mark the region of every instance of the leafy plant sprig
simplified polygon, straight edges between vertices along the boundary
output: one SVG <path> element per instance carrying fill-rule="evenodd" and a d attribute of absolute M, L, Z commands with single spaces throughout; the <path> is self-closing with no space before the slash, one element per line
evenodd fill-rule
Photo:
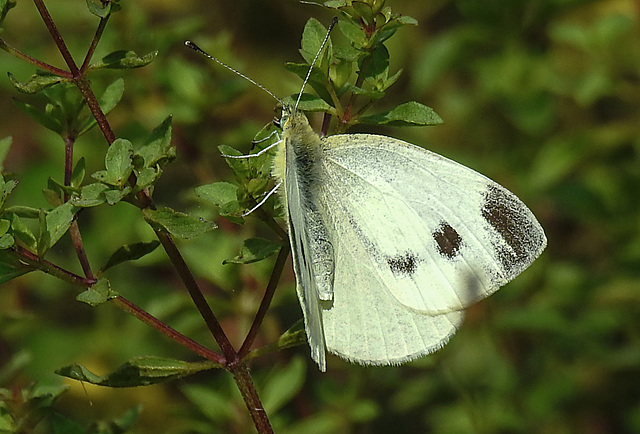
<path fill-rule="evenodd" d="M 289 252 L 285 233 L 273 218 L 279 206 L 272 202 L 256 211 L 281 238 L 277 242 L 256 238 L 246 240 L 240 255 L 225 262 L 243 264 L 261 260 L 278 252 L 272 275 L 253 323 L 240 349 L 234 348 L 208 304 L 194 277 L 175 244 L 174 238 L 192 238 L 216 228 L 216 224 L 186 213 L 155 205 L 152 197 L 154 185 L 177 153 L 171 142 L 171 118 L 167 118 L 139 143 L 116 136 L 106 116 L 119 104 L 124 92 L 124 80 L 117 79 L 97 98 L 87 76 L 108 69 L 124 70 L 146 66 L 157 56 L 157 51 L 141 56 L 132 51 L 118 50 L 94 62 L 93 55 L 109 20 L 121 7 L 119 0 L 87 1 L 88 8 L 99 20 L 94 36 L 81 64 L 75 62 L 42 0 L 33 1 L 67 66 L 66 71 L 29 56 L 0 38 L 0 49 L 39 68 L 25 83 L 10 75 L 9 80 L 19 92 L 42 94 L 48 101 L 43 109 L 21 101 L 15 103 L 37 123 L 59 135 L 64 144 L 65 164 L 63 182 L 50 178 L 43 192 L 52 209 L 44 209 L 23 205 L 6 206 L 6 199 L 18 185 L 18 180 L 0 178 L 0 284 L 37 269 L 80 288 L 77 300 L 96 306 L 109 301 L 204 358 L 200 363 L 146 356 L 132 359 L 109 374 L 100 376 L 77 364 L 61 368 L 56 372 L 69 378 L 109 387 L 139 386 L 171 380 L 214 368 L 225 369 L 231 373 L 257 429 L 261 433 L 272 432 L 270 422 L 253 384 L 246 362 L 261 355 L 306 342 L 300 321 L 269 346 L 252 350 L 253 344 L 269 306 Z M 400 27 L 417 24 L 412 18 L 395 14 L 381 0 L 351 1 L 326 1 L 323 6 L 341 14 L 338 26 L 346 41 L 328 45 L 322 57 L 313 67 L 309 84 L 317 95 L 304 94 L 299 109 L 306 111 L 317 111 L 325 114 L 321 133 L 342 132 L 354 124 L 434 125 L 442 122 L 432 109 L 412 101 L 389 110 L 370 114 L 371 109 L 397 80 L 401 72 L 390 73 L 388 51 L 384 44 Z M 156 249 L 161 244 L 221 351 L 214 351 L 178 332 L 117 293 L 105 275 L 106 271 L 127 261 L 136 260 Z M 77 221 L 85 209 L 122 203 L 134 204 L 155 233 L 157 241 L 132 243 L 121 247 L 95 272 L 89 261 Z M 260 159 L 229 161 L 239 184 L 217 183 L 196 187 L 196 194 L 218 206 L 222 215 L 240 224 L 243 220 L 241 212 L 268 190 L 271 164 L 269 154 Z M 97 125 L 109 146 L 104 154 L 104 168 L 87 177 L 84 157 L 74 159 L 74 143 Z M 305 27 L 300 52 L 305 62 L 285 64 L 285 68 L 301 77 L 305 76 L 327 31 L 319 21 L 311 18 Z M 45 259 L 46 254 L 68 231 L 84 276 L 73 273 Z M 15 4 L 14 0 L 0 0 L 0 25 Z M 0 139 L 0 164 L 11 146 L 11 138 Z M 273 131 L 273 126 L 267 126 L 255 137 L 263 139 Z M 25 220 L 34 220 L 38 230 L 32 231 Z M 238 152 L 230 148 L 220 147 L 224 154 Z M 271 142 L 262 139 L 261 148 Z"/>

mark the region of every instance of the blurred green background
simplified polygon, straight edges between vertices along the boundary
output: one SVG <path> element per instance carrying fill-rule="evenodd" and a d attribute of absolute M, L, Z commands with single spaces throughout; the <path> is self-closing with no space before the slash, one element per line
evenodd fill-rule
<path fill-rule="evenodd" d="M 442 351 L 401 367 L 359 367 L 329 356 L 328 373 L 319 373 L 303 345 L 252 362 L 256 382 L 277 433 L 487 432 L 602 433 L 640 432 L 640 3 L 634 0 L 438 0 L 434 1 L 388 0 L 394 12 L 416 17 L 420 26 L 402 28 L 389 42 L 392 71 L 402 68 L 405 72 L 388 94 L 387 106 L 414 99 L 434 108 L 446 122 L 441 127 L 367 130 L 408 140 L 466 164 L 511 189 L 533 210 L 547 232 L 549 247 L 528 271 L 490 298 L 472 307 L 461 330 Z M 174 114 L 174 144 L 178 149 L 177 161 L 167 167 L 153 195 L 157 203 L 211 217 L 214 211 L 191 193 L 197 185 L 230 178 L 230 172 L 217 153 L 219 143 L 249 150 L 251 137 L 275 115 L 272 98 L 183 46 L 188 38 L 282 96 L 298 91 L 301 81 L 281 68 L 284 62 L 301 60 L 297 51 L 304 23 L 311 16 L 328 25 L 333 14 L 325 9 L 292 1 L 243 1 L 147 0 L 127 3 L 110 21 L 95 58 L 121 48 L 142 54 L 159 49 L 157 60 L 143 69 L 95 73 L 91 80 L 97 94 L 120 75 L 125 77 L 125 96 L 109 117 L 117 136 L 139 141 L 168 114 Z M 93 308 L 74 300 L 77 290 L 40 273 L 21 277 L 0 286 L 0 386 L 17 392 L 35 382 L 41 387 L 71 386 L 54 405 L 59 413 L 85 427 L 92 421 L 113 419 L 139 404 L 144 406 L 132 433 L 169 433 L 252 432 L 252 425 L 229 374 L 213 371 L 162 385 L 130 389 L 106 389 L 64 380 L 52 371 L 75 361 L 103 375 L 135 355 L 158 355 L 197 360 L 195 356 L 108 303 Z M 222 260 L 236 254 L 244 238 L 270 233 L 251 217 L 243 228 L 222 220 L 219 230 L 179 244 L 234 344 L 242 343 L 269 277 L 272 260 L 248 266 L 221 265 Z M 41 193 L 50 175 L 62 182 L 64 149 L 58 136 L 40 127 L 14 105 L 12 98 L 42 106 L 42 97 L 18 94 L 6 78 L 0 80 L 0 137 L 13 136 L 14 143 L 4 168 L 21 180 L 10 203 L 48 207 Z M 115 290 L 184 333 L 209 346 L 215 345 L 163 254 L 159 251 L 134 264 L 124 264 L 108 274 Z M 135 208 L 120 204 L 85 211 L 79 220 L 91 263 L 97 268 L 122 244 L 154 238 Z M 62 61 L 32 3 L 22 0 L 6 19 L 2 38 L 29 54 L 62 68 Z M 81 0 L 58 0 L 46 3 L 74 56 L 80 61 L 98 23 Z M 256 345 L 272 342 L 301 316 L 289 264 Z M 85 156 L 89 173 L 103 168 L 105 142 L 97 130 L 79 139 L 75 157 Z M 69 238 L 64 238 L 48 255 L 49 260 L 80 273 Z M 1 52 L 0 78 L 10 71 L 24 81 L 35 69 Z M 49 425 L 40 424 L 35 432 L 48 432 Z"/>

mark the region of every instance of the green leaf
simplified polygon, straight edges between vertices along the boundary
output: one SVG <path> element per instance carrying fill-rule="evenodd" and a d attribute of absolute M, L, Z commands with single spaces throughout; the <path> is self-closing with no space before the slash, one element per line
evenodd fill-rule
<path fill-rule="evenodd" d="M 321 69 L 316 66 L 314 66 L 311 70 L 308 83 L 312 86 L 315 92 L 331 107 L 331 97 L 325 86 L 328 84 L 328 72 Z M 288 62 L 284 64 L 286 70 L 295 74 L 304 79 L 309 71 L 309 66 L 305 64 L 300 64 Z M 291 98 L 294 102 L 297 98 L 297 93 Z"/>
<path fill-rule="evenodd" d="M 108 185 L 97 182 L 99 183 L 94 183 L 84 186 L 80 189 L 80 193 L 72 196 L 69 202 L 78 207 L 90 207 L 99 205 L 105 202 L 106 200 L 104 193 L 110 190 Z"/>
<path fill-rule="evenodd" d="M 107 301 L 112 298 L 115 298 L 118 294 L 112 290 L 109 281 L 104 278 L 100 278 L 96 283 L 78 295 L 75 300 L 86 303 L 94 307 Z"/>
<path fill-rule="evenodd" d="M 196 195 L 201 198 L 211 202 L 221 208 L 226 207 L 231 203 L 238 203 L 238 193 L 239 187 L 233 184 L 226 182 L 217 182 L 200 186 L 195 188 Z"/>
<path fill-rule="evenodd" d="M 9 150 L 12 143 L 12 136 L 8 136 L 1 139 L 0 140 L 0 173 L 1 175 L 4 171 L 4 162 L 8 153 Z"/>
<path fill-rule="evenodd" d="M 109 205 L 113 205 L 117 203 L 121 200 L 131 192 L 131 187 L 128 186 L 121 190 L 116 190 L 110 189 L 104 192 L 104 196 L 106 200 Z"/>
<path fill-rule="evenodd" d="M 15 244 L 15 240 L 14 238 L 11 234 L 5 233 L 4 235 L 0 236 L 0 250 L 5 249 L 11 247 Z"/>
<path fill-rule="evenodd" d="M 12 206 L 6 208 L 5 211 L 14 213 L 19 216 L 24 218 L 35 219 L 39 218 L 40 209 L 26 206 Z"/>
<path fill-rule="evenodd" d="M 0 219 L 0 236 L 6 234 L 7 232 L 10 227 L 11 223 L 9 220 L 5 219 Z"/>
<path fill-rule="evenodd" d="M 72 172 L 70 183 L 72 187 L 79 187 L 82 183 L 84 179 L 85 175 L 85 161 L 84 157 L 81 157 L 76 164 Z"/>
<path fill-rule="evenodd" d="M 57 242 L 64 234 L 68 229 L 78 208 L 68 202 L 55 208 L 47 213 L 46 218 L 46 228 L 48 235 L 48 245 L 45 250 L 47 250 L 57 243 Z"/>
<path fill-rule="evenodd" d="M 176 149 L 171 144 L 171 127 L 172 117 L 169 116 L 163 120 L 161 124 L 152 131 L 142 146 L 135 149 L 135 154 L 143 158 L 145 168 L 154 168 L 159 164 L 163 166 L 174 159 L 176 155 Z"/>
<path fill-rule="evenodd" d="M 279 339 L 275 342 L 260 348 L 250 351 L 246 358 L 248 360 L 259 357 L 263 355 L 268 354 L 292 347 L 305 344 L 307 343 L 307 340 L 303 320 L 301 319 L 281 335 Z"/>
<path fill-rule="evenodd" d="M 100 18 L 106 18 L 110 15 L 120 10 L 120 6 L 117 1 L 112 0 L 107 2 L 105 1 L 98 4 L 91 0 L 86 0 L 87 6 L 90 12 Z"/>
<path fill-rule="evenodd" d="M 47 181 L 47 188 L 42 191 L 45 197 L 50 204 L 55 207 L 61 205 L 64 201 L 63 199 L 66 193 L 73 193 L 69 188 L 61 183 L 50 177 L 49 177 Z"/>
<path fill-rule="evenodd" d="M 397 16 L 397 21 L 404 25 L 412 25 L 416 26 L 418 25 L 418 21 L 414 18 L 413 18 L 409 16 L 403 15 L 398 17 Z"/>
<path fill-rule="evenodd" d="M 5 203 L 8 197 L 17 185 L 19 181 L 13 180 L 5 181 L 1 174 L 0 176 L 0 209 L 3 209 Z"/>
<path fill-rule="evenodd" d="M 152 184 L 155 180 L 159 178 L 163 171 L 158 167 L 154 168 L 144 168 L 140 171 L 136 171 L 137 182 L 136 183 L 136 189 L 138 190 L 143 189 L 147 187 Z"/>
<path fill-rule="evenodd" d="M 246 264 L 256 262 L 264 259 L 276 252 L 282 247 L 282 243 L 260 238 L 252 238 L 244 241 L 240 254 L 234 258 L 223 261 L 223 264 L 235 263 L 236 264 Z"/>
<path fill-rule="evenodd" d="M 337 114 L 335 108 L 328 104 L 321 98 L 315 95 L 311 94 L 303 94 L 300 99 L 298 109 L 305 112 L 323 112 L 328 113 L 333 115 Z M 293 105 L 298 96 L 297 95 L 293 95 L 283 99 L 283 103 Z"/>
<path fill-rule="evenodd" d="M 38 71 L 37 73 L 31 76 L 27 82 L 21 82 L 16 79 L 14 75 L 9 72 L 8 74 L 11 84 L 19 91 L 23 93 L 32 94 L 36 93 L 44 89 L 52 86 L 58 83 L 64 82 L 68 82 L 68 79 L 42 71 Z"/>
<path fill-rule="evenodd" d="M 173 359 L 150 356 L 132 358 L 111 373 L 104 376 L 98 376 L 79 364 L 70 365 L 56 370 L 56 374 L 69 378 L 97 385 L 109 387 L 132 387 L 149 385 L 173 380 L 207 370 L 222 368 L 220 364 L 208 360 L 200 362 L 187 362 Z"/>
<path fill-rule="evenodd" d="M 380 46 L 388 39 L 393 36 L 398 29 L 404 25 L 397 21 L 390 21 L 390 22 L 378 29 L 372 36 L 369 43 L 371 47 L 376 47 Z"/>
<path fill-rule="evenodd" d="M 0 250 L 0 284 L 4 283 L 12 279 L 20 276 L 34 270 L 34 269 L 29 266 L 22 264 L 17 255 L 11 250 Z"/>
<path fill-rule="evenodd" d="M 306 23 L 303 32 L 301 43 L 301 53 L 307 64 L 311 64 L 318 52 L 327 34 L 327 30 L 319 21 L 314 18 L 310 18 Z M 328 40 L 324 49 L 330 52 L 331 48 L 331 40 Z M 319 65 L 323 63 L 320 58 L 316 64 Z"/>
<path fill-rule="evenodd" d="M 122 186 L 126 181 L 131 173 L 133 167 L 132 163 L 133 147 L 129 140 L 118 138 L 110 146 L 107 151 L 105 159 L 105 166 L 111 180 L 114 180 L 118 186 Z"/>
<path fill-rule="evenodd" d="M 364 19 L 366 24 L 372 24 L 374 21 L 375 14 L 373 10 L 371 5 L 368 4 L 361 1 L 353 1 L 351 4 L 356 14 Z"/>
<path fill-rule="evenodd" d="M 169 208 L 163 208 L 155 210 L 144 209 L 143 214 L 146 221 L 156 230 L 162 230 L 171 234 L 179 238 L 191 238 L 217 228 L 216 224 L 198 217 L 175 211 Z"/>
<path fill-rule="evenodd" d="M 62 127 L 61 123 L 57 120 L 55 116 L 51 115 L 50 113 L 46 113 L 29 104 L 24 103 L 18 100 L 13 100 L 13 102 L 39 124 L 52 131 L 58 134 L 62 134 Z"/>
<path fill-rule="evenodd" d="M 44 210 L 40 209 L 38 219 L 39 234 L 37 242 L 37 256 L 43 257 L 51 245 L 50 240 L 50 234 L 47 228 L 47 214 Z"/>
<path fill-rule="evenodd" d="M 357 48 L 361 48 L 367 46 L 368 41 L 366 34 L 362 28 L 362 26 L 357 24 L 350 20 L 340 19 L 337 26 L 340 30 L 349 41 Z"/>
<path fill-rule="evenodd" d="M 378 124 L 376 125 L 386 124 L 400 126 L 398 125 L 417 126 L 429 126 L 443 124 L 442 120 L 433 109 L 415 101 L 411 101 L 400 105 L 389 111 L 369 116 L 359 118 L 358 122 L 364 124 Z"/>
<path fill-rule="evenodd" d="M 114 141 L 108 149 L 105 158 L 105 164 L 106 170 L 99 171 L 92 174 L 93 178 L 107 184 L 122 188 L 127 180 L 133 169 L 132 159 L 133 153 L 133 147 L 130 141 L 119 138 Z"/>
<path fill-rule="evenodd" d="M 10 9 L 16 6 L 16 0 L 0 0 L 0 24 L 2 23 L 6 16 L 6 15 Z"/>
<path fill-rule="evenodd" d="M 151 52 L 141 57 L 132 51 L 119 50 L 109 54 L 96 63 L 90 66 L 93 69 L 107 68 L 112 69 L 126 69 L 142 67 L 147 65 L 154 60 L 158 53 L 158 51 Z"/>
<path fill-rule="evenodd" d="M 141 242 L 125 245 L 116 250 L 107 261 L 100 271 L 101 274 L 108 269 L 121 263 L 132 260 L 136 260 L 154 251 L 160 244 L 158 241 L 154 240 L 149 242 Z"/>
<path fill-rule="evenodd" d="M 23 242 L 28 249 L 33 250 L 37 249 L 37 241 L 35 237 L 31 231 L 22 221 L 17 213 L 12 211 L 6 210 L 5 214 L 11 221 L 11 228 L 13 235 Z"/>
<path fill-rule="evenodd" d="M 124 92 L 124 80 L 120 77 L 108 86 L 98 101 L 101 109 L 105 115 L 111 112 L 120 101 Z M 81 135 L 85 133 L 97 124 L 95 117 L 91 116 L 87 118 L 87 119 L 79 129 L 78 135 Z"/>
<path fill-rule="evenodd" d="M 389 53 L 387 49 L 384 45 L 379 45 L 367 59 L 368 59 L 366 70 L 361 70 L 360 74 L 362 78 L 371 78 L 382 81 L 387 78 L 389 69 Z"/>

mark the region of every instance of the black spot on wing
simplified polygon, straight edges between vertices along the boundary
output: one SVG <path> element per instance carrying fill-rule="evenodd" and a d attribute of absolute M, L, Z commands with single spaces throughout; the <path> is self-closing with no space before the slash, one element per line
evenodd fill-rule
<path fill-rule="evenodd" d="M 412 253 L 408 252 L 403 255 L 399 255 L 392 257 L 387 257 L 387 263 L 389 267 L 393 274 L 411 275 L 415 272 L 417 268 L 418 260 L 417 256 Z"/>
<path fill-rule="evenodd" d="M 460 248 L 462 243 L 462 239 L 455 229 L 445 222 L 440 224 L 437 230 L 432 233 L 432 237 L 436 241 L 440 255 L 448 259 L 454 259 L 460 252 Z"/>
<path fill-rule="evenodd" d="M 496 250 L 496 254 L 506 271 L 520 268 L 521 264 L 530 262 L 534 253 L 539 247 L 531 235 L 538 231 L 533 226 L 528 208 L 513 195 L 507 191 L 490 185 L 485 193 L 485 199 L 482 209 L 482 216 L 502 237 L 506 244 Z"/>

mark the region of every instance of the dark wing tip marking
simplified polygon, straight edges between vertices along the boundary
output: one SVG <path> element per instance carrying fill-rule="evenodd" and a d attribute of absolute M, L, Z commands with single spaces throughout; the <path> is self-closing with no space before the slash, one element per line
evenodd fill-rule
<path fill-rule="evenodd" d="M 393 274 L 399 274 L 410 275 L 414 273 L 417 269 L 418 259 L 416 255 L 410 252 L 405 253 L 405 254 L 387 258 L 387 263 L 389 267 Z"/>
<path fill-rule="evenodd" d="M 482 209 L 482 217 L 500 234 L 509 248 L 502 247 L 496 252 L 506 271 L 519 269 L 524 264 L 530 263 L 538 254 L 544 238 L 537 235 L 541 231 L 535 227 L 535 221 L 527 207 L 514 196 L 506 191 L 490 185 L 485 193 L 485 199 Z"/>
<path fill-rule="evenodd" d="M 432 232 L 432 238 L 436 241 L 440 255 L 450 260 L 455 258 L 460 252 L 460 248 L 462 243 L 462 239 L 455 229 L 446 222 L 442 222 L 436 231 Z"/>

